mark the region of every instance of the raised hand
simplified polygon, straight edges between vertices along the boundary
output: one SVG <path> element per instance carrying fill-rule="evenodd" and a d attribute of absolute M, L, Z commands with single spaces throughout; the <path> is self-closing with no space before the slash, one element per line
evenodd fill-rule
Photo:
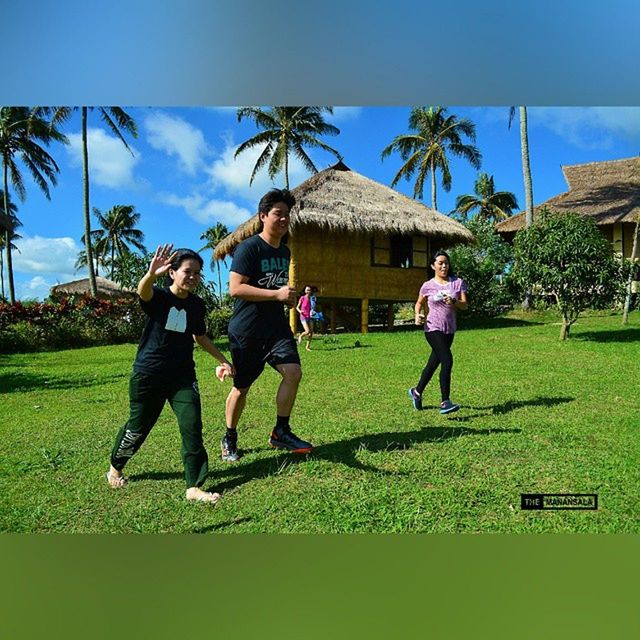
<path fill-rule="evenodd" d="M 166 244 L 164 245 L 159 245 L 153 257 L 149 266 L 148 272 L 157 278 L 165 274 L 169 269 L 172 262 L 175 257 L 177 252 L 172 252 L 173 244 Z"/>

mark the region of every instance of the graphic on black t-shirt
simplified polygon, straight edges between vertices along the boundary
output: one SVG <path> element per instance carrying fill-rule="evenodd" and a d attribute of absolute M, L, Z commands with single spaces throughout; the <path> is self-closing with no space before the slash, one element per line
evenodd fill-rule
<path fill-rule="evenodd" d="M 260 260 L 260 268 L 263 275 L 258 280 L 258 287 L 268 289 L 279 288 L 286 285 L 288 281 L 289 259 L 285 257 L 279 257 L 277 258 L 269 258 Z"/>
<path fill-rule="evenodd" d="M 165 328 L 167 330 L 182 333 L 186 332 L 187 322 L 187 314 L 185 309 L 179 310 L 174 307 L 172 307 L 169 311 Z"/>

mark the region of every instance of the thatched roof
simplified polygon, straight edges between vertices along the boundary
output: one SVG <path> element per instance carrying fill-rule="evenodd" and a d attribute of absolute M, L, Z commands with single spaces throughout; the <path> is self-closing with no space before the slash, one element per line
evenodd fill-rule
<path fill-rule="evenodd" d="M 117 283 L 103 277 L 97 276 L 96 281 L 98 293 L 98 297 L 108 298 L 115 297 L 128 297 L 136 294 L 133 291 L 122 287 Z M 78 280 L 59 284 L 51 287 L 50 292 L 53 295 L 80 295 L 90 293 L 89 277 Z"/>
<path fill-rule="evenodd" d="M 553 197 L 534 208 L 534 216 L 542 208 L 560 211 L 573 211 L 582 215 L 594 217 L 598 225 L 605 225 L 620 222 L 635 222 L 635 217 L 640 211 L 640 156 L 627 159 L 589 163 L 577 165 L 562 166 L 564 177 L 569 187 L 568 191 Z M 521 212 L 495 226 L 499 233 L 513 233 L 523 228 L 525 223 L 525 212 Z"/>
<path fill-rule="evenodd" d="M 464 226 L 444 215 L 386 186 L 349 169 L 344 163 L 340 162 L 310 177 L 291 191 L 297 200 L 291 212 L 290 234 L 295 238 L 296 227 L 309 226 L 332 232 L 401 234 L 406 235 L 418 234 L 441 237 L 450 242 L 472 242 L 473 236 Z M 259 232 L 259 218 L 256 214 L 223 239 L 217 246 L 214 257 L 220 259 L 230 254 L 241 241 Z"/>

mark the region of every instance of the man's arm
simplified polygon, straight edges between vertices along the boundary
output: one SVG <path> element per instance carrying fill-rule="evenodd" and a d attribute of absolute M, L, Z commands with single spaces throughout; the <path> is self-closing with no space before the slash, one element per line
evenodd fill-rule
<path fill-rule="evenodd" d="M 280 302 L 290 306 L 294 306 L 296 302 L 296 290 L 286 285 L 278 289 L 262 289 L 248 284 L 250 278 L 231 270 L 229 280 L 229 293 L 233 297 L 253 302 L 272 301 Z"/>

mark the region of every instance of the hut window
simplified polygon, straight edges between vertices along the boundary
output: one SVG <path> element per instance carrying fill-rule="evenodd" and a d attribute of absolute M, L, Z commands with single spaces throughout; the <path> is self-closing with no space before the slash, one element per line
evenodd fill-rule
<path fill-rule="evenodd" d="M 413 239 L 412 266 L 419 268 L 426 268 L 428 265 L 428 239 L 424 236 L 414 236 Z"/>
<path fill-rule="evenodd" d="M 372 238 L 371 251 L 371 266 L 388 266 L 398 268 L 427 268 L 428 240 L 423 236 L 394 235 L 390 236 L 376 235 Z"/>
<path fill-rule="evenodd" d="M 391 248 L 390 237 L 376 234 L 372 239 L 372 252 L 371 259 L 372 265 L 378 265 L 389 266 L 391 263 Z"/>
<path fill-rule="evenodd" d="M 407 268 L 412 267 L 412 238 L 409 236 L 393 236 L 390 238 L 391 250 L 391 262 L 390 266 L 394 267 Z"/>

